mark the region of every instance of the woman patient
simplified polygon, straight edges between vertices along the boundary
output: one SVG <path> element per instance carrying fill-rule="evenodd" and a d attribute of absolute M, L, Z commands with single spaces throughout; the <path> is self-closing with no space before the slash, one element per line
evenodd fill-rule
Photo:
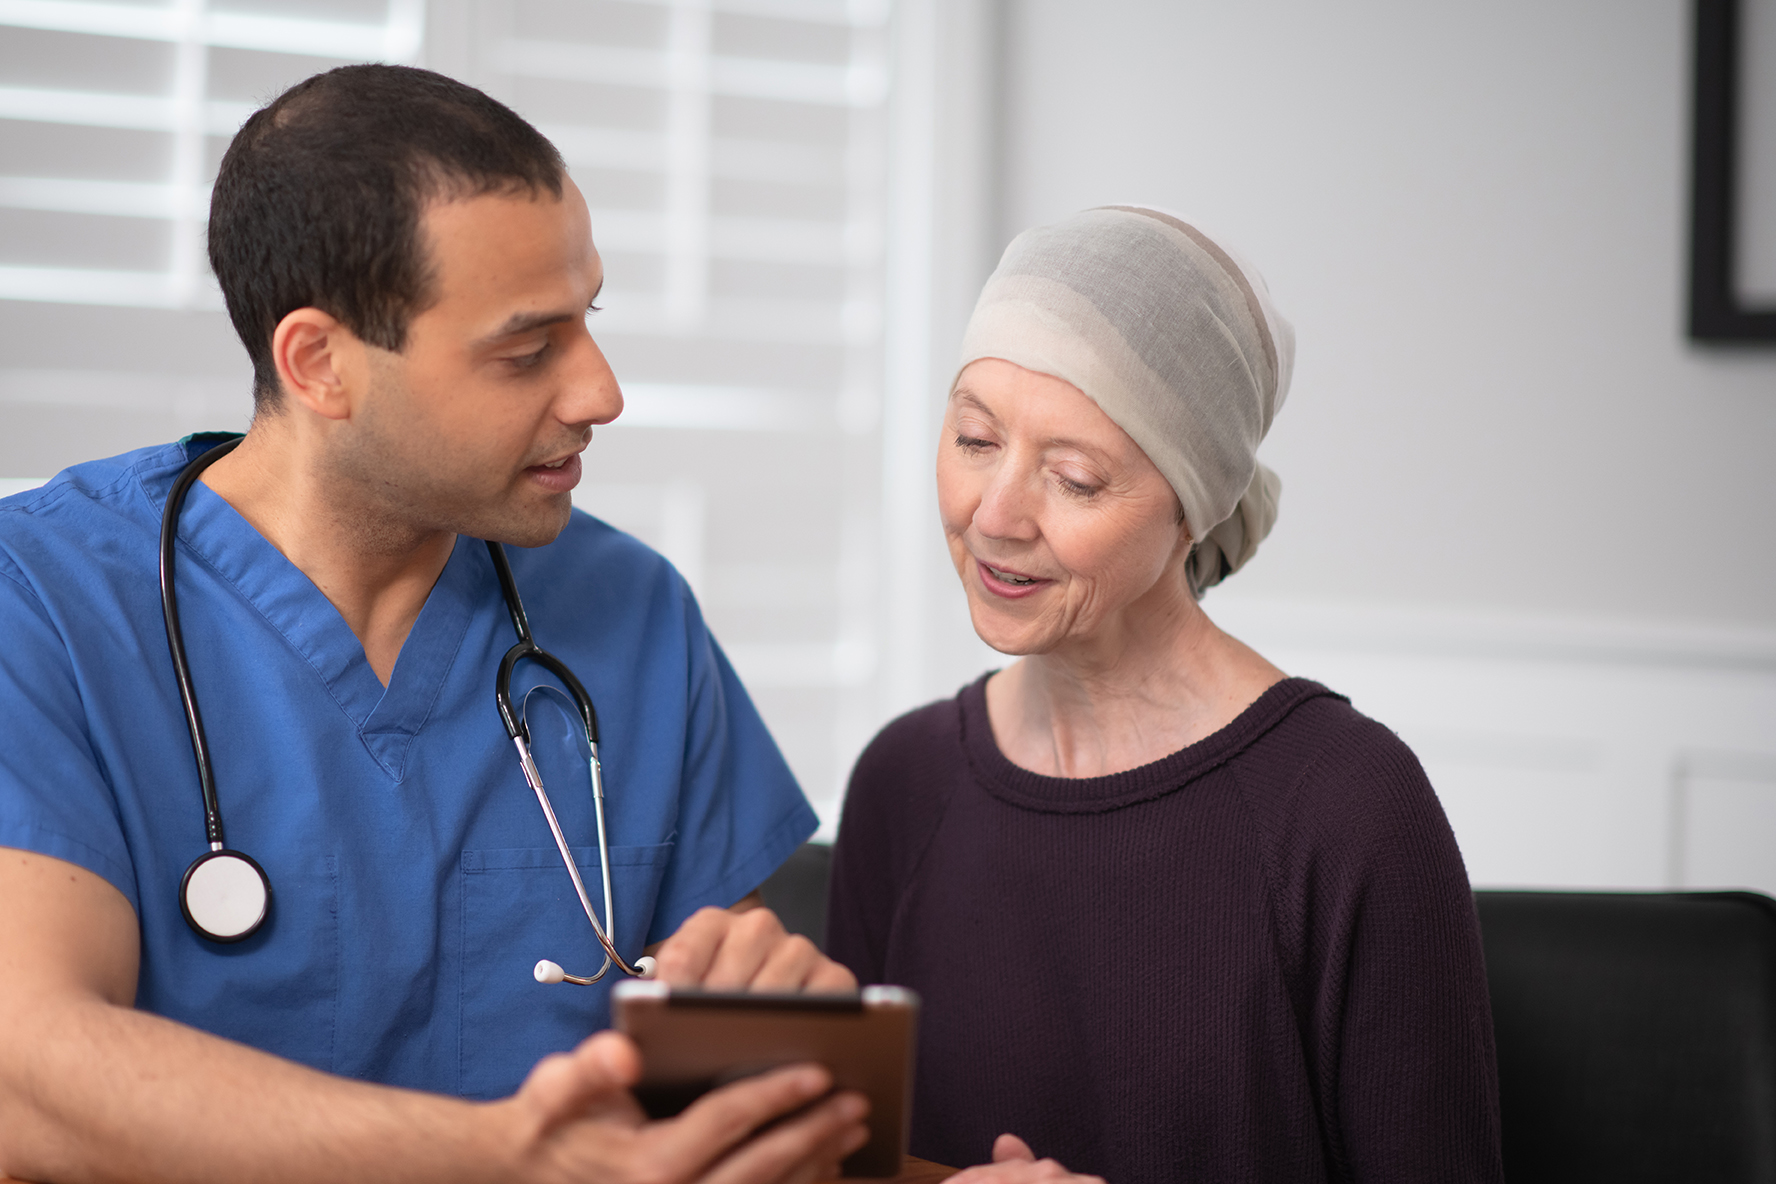
<path fill-rule="evenodd" d="M 1275 520 L 1279 482 L 1254 456 L 1289 388 L 1294 338 L 1257 273 L 1195 227 L 1154 209 L 1109 206 L 1026 232 L 1011 244 L 976 305 L 946 413 L 937 470 L 942 525 L 980 637 L 1017 662 L 887 726 L 854 770 L 835 855 L 828 949 L 863 981 L 908 984 L 923 995 L 911 1153 L 946 1164 L 1023 1159 L 1024 1147 L 1117 1184 L 1145 1181 L 1500 1181 L 1493 1035 L 1474 907 L 1453 835 L 1418 762 L 1398 737 L 1322 685 L 1286 674 L 1212 623 L 1198 597 L 1249 560 Z"/>

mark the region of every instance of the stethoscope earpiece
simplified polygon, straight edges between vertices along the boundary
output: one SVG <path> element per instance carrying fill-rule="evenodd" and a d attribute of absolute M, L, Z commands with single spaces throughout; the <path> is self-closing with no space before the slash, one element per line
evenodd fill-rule
<path fill-rule="evenodd" d="M 558 963 L 545 959 L 537 962 L 532 973 L 537 982 L 545 985 L 566 982 L 582 985 L 592 985 L 604 974 L 603 969 L 598 976 L 586 977 L 567 974 Z M 656 976 L 657 965 L 654 957 L 645 955 L 636 959 L 628 971 L 634 976 L 643 979 L 652 979 Z"/>
<path fill-rule="evenodd" d="M 231 943 L 243 940 L 257 931 L 267 917 L 270 903 L 270 884 L 265 872 L 252 858 L 238 851 L 218 849 L 205 853 L 192 863 L 183 877 L 180 892 L 181 910 L 187 922 L 199 935 L 219 943 Z"/>

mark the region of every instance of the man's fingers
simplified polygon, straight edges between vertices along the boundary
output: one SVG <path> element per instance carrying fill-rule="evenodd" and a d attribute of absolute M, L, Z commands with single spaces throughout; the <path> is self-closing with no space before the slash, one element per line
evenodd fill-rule
<path fill-rule="evenodd" d="M 787 935 L 767 953 L 762 963 L 751 976 L 749 988 L 756 991 L 781 991 L 790 992 L 815 988 L 814 981 L 824 966 L 837 966 L 823 956 L 811 941 L 800 935 Z M 854 987 L 855 981 L 846 970 L 844 977 L 850 981 L 846 985 L 827 989 L 840 990 Z"/>
<path fill-rule="evenodd" d="M 992 1158 L 995 1163 L 1015 1160 L 1035 1161 L 1036 1156 L 1027 1143 L 1015 1134 L 1004 1133 L 996 1138 L 992 1151 Z"/>
<path fill-rule="evenodd" d="M 859 987 L 855 976 L 847 967 L 822 955 L 813 973 L 804 984 L 803 990 L 816 993 L 856 991 Z"/>
<path fill-rule="evenodd" d="M 811 1184 L 836 1178 L 840 1175 L 844 1159 L 870 1141 L 871 1133 L 864 1120 L 867 1116 L 867 1104 L 847 1113 L 856 1113 L 856 1119 L 838 1128 L 836 1135 L 828 1140 L 811 1155 L 804 1158 L 800 1166 L 792 1169 L 782 1177 L 784 1184 Z"/>
<path fill-rule="evenodd" d="M 727 914 L 728 920 L 723 938 L 704 974 L 703 986 L 710 990 L 732 990 L 763 989 L 755 981 L 771 955 L 788 943 L 788 937 L 777 917 L 768 909 L 758 908 L 739 914 Z M 805 945 L 807 939 L 798 939 Z"/>
<path fill-rule="evenodd" d="M 656 956 L 656 978 L 674 986 L 696 987 L 702 984 L 706 973 L 723 941 L 726 930 L 734 915 L 713 907 L 706 907 L 691 916 L 660 948 Z"/>
<path fill-rule="evenodd" d="M 700 987 L 710 990 L 743 990 L 749 986 L 769 955 L 787 938 L 780 922 L 768 909 L 757 908 L 738 914 L 712 908 L 700 909 L 662 946 L 657 957 L 657 977 L 675 986 Z"/>
<path fill-rule="evenodd" d="M 814 1184 L 839 1177 L 845 1158 L 865 1145 L 871 1139 L 868 1126 L 860 1125 L 841 1129 L 841 1136 L 834 1146 L 825 1148 L 783 1177 L 783 1184 Z"/>
<path fill-rule="evenodd" d="M 869 1109 L 861 1094 L 846 1092 L 827 1099 L 810 1110 L 763 1133 L 719 1163 L 707 1175 L 702 1184 L 807 1184 L 837 1176 L 842 1159 L 868 1142 L 869 1132 L 863 1121 Z"/>
<path fill-rule="evenodd" d="M 695 1179 L 768 1122 L 808 1105 L 832 1089 L 831 1073 L 818 1065 L 803 1065 L 783 1069 L 729 1085 L 704 1095 L 676 1118 L 658 1127 L 662 1139 L 657 1149 L 662 1175 L 670 1179 Z"/>
<path fill-rule="evenodd" d="M 692 916 L 656 953 L 657 978 L 676 987 L 698 987 L 714 991 L 808 991 L 831 992 L 856 990 L 856 981 L 850 971 L 824 956 L 805 936 L 787 934 L 777 916 L 763 907 L 737 913 L 707 907 Z"/>
<path fill-rule="evenodd" d="M 595 1104 L 620 1110 L 639 1125 L 642 1115 L 626 1091 L 640 1076 L 640 1058 L 631 1040 L 615 1032 L 600 1032 L 570 1052 L 554 1054 L 538 1062 L 520 1088 L 517 1098 L 533 1111 L 545 1131 L 582 1115 Z"/>

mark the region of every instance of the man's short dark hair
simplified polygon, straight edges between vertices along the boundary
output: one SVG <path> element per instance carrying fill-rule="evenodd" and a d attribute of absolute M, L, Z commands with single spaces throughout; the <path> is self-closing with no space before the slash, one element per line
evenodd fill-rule
<path fill-rule="evenodd" d="M 314 76 L 289 89 L 247 120 L 225 153 L 213 191 L 208 232 L 209 257 L 232 321 L 254 365 L 256 405 L 263 410 L 276 407 L 280 391 L 271 338 L 280 320 L 296 308 L 316 307 L 335 317 L 362 340 L 391 352 L 403 349 L 410 320 L 436 298 L 419 226 L 427 202 L 511 190 L 560 196 L 565 165 L 555 147 L 520 116 L 480 91 L 431 71 L 399 66 L 357 64 Z"/>

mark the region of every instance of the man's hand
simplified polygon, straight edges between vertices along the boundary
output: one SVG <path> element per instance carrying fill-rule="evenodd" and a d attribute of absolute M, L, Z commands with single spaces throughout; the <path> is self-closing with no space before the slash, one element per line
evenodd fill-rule
<path fill-rule="evenodd" d="M 842 1093 L 813 1104 L 831 1089 L 831 1075 L 817 1066 L 790 1067 L 710 1092 L 675 1119 L 649 1123 L 627 1090 L 640 1075 L 640 1059 L 631 1041 L 608 1031 L 588 1039 L 572 1052 L 553 1055 L 539 1062 L 515 1097 L 493 1105 L 515 1117 L 524 1144 L 521 1154 L 527 1179 L 595 1180 L 618 1184 L 674 1184 L 696 1180 L 717 1184 L 806 1184 L 836 1176 L 842 1159 L 867 1141 L 867 1103 L 860 1093 Z M 796 1114 L 754 1137 L 755 1131 L 783 1115 Z"/>
<path fill-rule="evenodd" d="M 622 1184 L 806 1184 L 836 1173 L 838 1163 L 865 1141 L 863 1097 L 848 1093 L 826 1098 L 831 1076 L 815 1066 L 787 1069 L 712 1091 L 671 1122 L 647 1122 L 627 1090 L 639 1074 L 639 1056 L 628 1039 L 607 1032 L 539 1063 L 516 1096 L 485 1104 L 334 1077 L 135 1009 L 139 927 L 132 907 L 117 889 L 88 870 L 40 854 L 0 848 L 0 1178 L 233 1184 L 238 1181 L 374 1180 L 382 1184 L 586 1179 Z"/>
<path fill-rule="evenodd" d="M 998 1136 L 993 1147 L 993 1164 L 974 1167 L 951 1177 L 944 1184 L 1081 1184 L 1105 1184 L 1102 1178 L 1071 1173 L 1052 1158 L 1036 1159 L 1030 1147 L 1017 1136 L 1008 1133 Z"/>
<path fill-rule="evenodd" d="M 722 990 L 839 992 L 857 989 L 856 979 L 847 968 L 825 957 L 806 937 L 788 934 L 774 913 L 762 907 L 737 908 L 733 911 L 709 907 L 696 912 L 656 951 L 657 979 L 675 986 Z"/>

